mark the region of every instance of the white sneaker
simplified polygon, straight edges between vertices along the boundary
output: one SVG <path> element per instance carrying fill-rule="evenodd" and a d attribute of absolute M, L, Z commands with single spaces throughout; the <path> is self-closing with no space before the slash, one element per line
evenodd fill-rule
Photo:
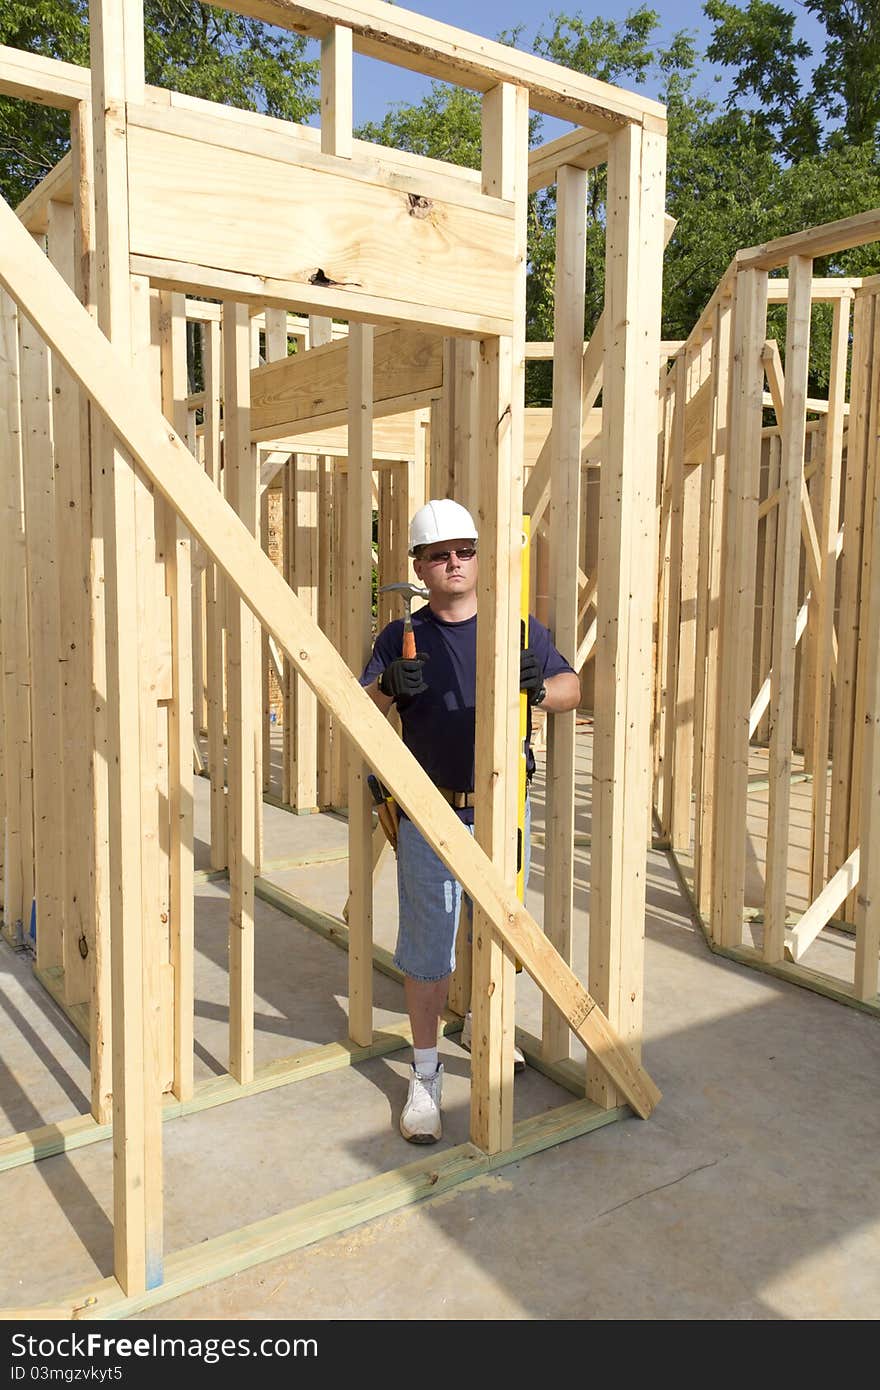
<path fill-rule="evenodd" d="M 472 1048 L 472 1012 L 468 1011 L 465 1017 L 464 1022 L 459 1038 L 460 1047 L 469 1052 Z M 513 1052 L 514 1074 L 520 1074 L 526 1069 L 526 1061 L 521 1051 L 514 1042 Z"/>
<path fill-rule="evenodd" d="M 442 1131 L 440 1106 L 443 1071 L 442 1063 L 433 1077 L 424 1078 L 412 1067 L 407 1100 L 400 1118 L 400 1132 L 408 1142 L 423 1144 L 433 1143 L 441 1138 Z"/>

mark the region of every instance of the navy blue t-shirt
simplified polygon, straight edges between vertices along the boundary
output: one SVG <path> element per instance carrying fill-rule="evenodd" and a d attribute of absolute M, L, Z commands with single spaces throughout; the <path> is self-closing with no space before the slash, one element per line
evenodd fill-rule
<path fill-rule="evenodd" d="M 402 734 L 404 742 L 436 785 L 459 791 L 474 790 L 476 677 L 476 615 L 461 622 L 448 622 L 438 616 L 427 605 L 413 612 L 412 618 L 417 652 L 426 659 L 422 674 L 428 690 L 410 700 L 400 702 Z M 370 659 L 359 681 L 368 687 L 402 651 L 403 619 L 389 623 L 378 635 Z M 573 669 L 555 648 L 548 628 L 529 616 L 529 646 L 535 653 L 545 678 Z M 529 748 L 530 771 L 535 765 Z M 461 817 L 472 820 L 472 812 Z"/>

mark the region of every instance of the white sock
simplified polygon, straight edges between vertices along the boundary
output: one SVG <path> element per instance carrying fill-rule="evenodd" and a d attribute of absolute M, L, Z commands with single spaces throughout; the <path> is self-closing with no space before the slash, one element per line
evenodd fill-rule
<path fill-rule="evenodd" d="M 437 1073 L 439 1062 L 438 1047 L 420 1049 L 413 1047 L 415 1071 L 424 1079 L 432 1078 Z"/>

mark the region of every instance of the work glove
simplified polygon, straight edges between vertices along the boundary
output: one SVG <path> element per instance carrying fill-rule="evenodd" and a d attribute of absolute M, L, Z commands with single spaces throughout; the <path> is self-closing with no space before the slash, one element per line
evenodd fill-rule
<path fill-rule="evenodd" d="M 536 699 L 541 698 L 544 692 L 544 680 L 541 664 L 535 652 L 530 648 L 526 648 L 521 651 L 520 658 L 520 691 L 526 693 L 530 704 L 535 703 Z"/>
<path fill-rule="evenodd" d="M 423 657 L 399 658 L 391 662 L 383 671 L 378 681 L 378 688 L 384 694 L 397 700 L 411 698 L 420 694 L 428 688 L 423 679 Z"/>

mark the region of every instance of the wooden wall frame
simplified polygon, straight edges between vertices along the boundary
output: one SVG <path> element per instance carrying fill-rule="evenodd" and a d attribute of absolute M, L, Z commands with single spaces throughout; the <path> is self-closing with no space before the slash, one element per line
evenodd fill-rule
<path fill-rule="evenodd" d="M 661 645 L 669 659 L 657 675 L 658 705 L 680 706 L 696 690 L 695 729 L 686 734 L 694 762 L 659 756 L 656 808 L 661 830 L 712 950 L 879 1016 L 878 955 L 880 904 L 866 885 L 876 858 L 875 675 L 872 647 L 878 474 L 873 425 L 878 409 L 878 279 L 812 277 L 813 259 L 878 238 L 879 213 L 871 211 L 738 253 L 665 380 L 666 401 L 685 402 L 684 434 L 671 432 L 662 442 L 665 471 L 679 509 L 690 479 L 702 475 L 695 652 L 684 652 L 678 606 L 685 603 L 687 555 L 679 532 L 666 557 L 670 569 L 660 612 Z M 768 830 L 763 906 L 744 909 L 746 818 L 750 748 L 756 736 L 767 748 Z M 811 781 L 807 909 L 793 915 L 787 904 L 792 783 Z M 833 305 L 828 400 L 809 399 L 806 388 L 811 304 Z M 852 982 L 818 969 L 803 957 L 827 925 L 855 934 Z M 787 304 L 785 370 L 777 344 L 766 340 L 766 303 Z M 711 373 L 688 377 L 687 365 L 707 342 L 711 345 Z M 664 747 L 685 734 L 681 720 L 669 717 Z M 845 397 L 851 317 L 853 354 L 849 403 Z M 745 926 L 762 934 L 758 945 L 743 944 Z M 758 472 L 763 445 L 769 466 L 760 488 Z M 774 410 L 775 424 L 761 428 L 766 407 Z M 803 750 L 803 763 L 793 767 L 793 749 Z M 753 647 L 761 667 L 753 676 Z"/>
<path fill-rule="evenodd" d="M 62 1148 L 103 1137 L 113 1114 L 115 1275 L 96 1290 L 73 1294 L 62 1310 L 74 1317 L 123 1316 L 229 1272 L 229 1242 L 165 1257 L 162 1235 L 162 1118 L 200 1103 L 191 1074 L 192 707 L 190 545 L 202 548 L 215 621 L 222 612 L 230 693 L 227 807 L 212 839 L 212 862 L 228 867 L 232 887 L 229 1097 L 267 1085 L 252 1061 L 253 920 L 262 779 L 252 712 L 262 706 L 256 620 L 349 740 L 351 1037 L 311 1060 L 320 1070 L 402 1045 L 407 1033 L 376 1034 L 371 1011 L 370 822 L 361 793 L 367 759 L 475 901 L 472 1145 L 375 1179 L 355 1195 L 357 1221 L 624 1115 L 626 1104 L 646 1118 L 660 1096 L 640 1059 L 645 852 L 649 797 L 650 640 L 653 473 L 662 245 L 666 122 L 657 104 L 402 10 L 375 5 L 240 3 L 231 8 L 322 38 L 322 127 L 320 136 L 146 88 L 143 77 L 143 14 L 138 0 L 93 0 L 91 73 L 0 49 L 0 90 L 72 110 L 80 142 L 50 179 L 60 202 L 73 201 L 77 301 L 9 208 L 0 207 L 4 409 L 11 420 L 17 395 L 48 411 L 50 363 L 63 365 L 91 419 L 94 508 L 87 524 L 93 576 L 103 575 L 104 611 L 91 593 L 92 682 L 106 681 L 106 715 L 90 731 L 110 770 L 94 780 L 89 863 L 109 867 L 110 898 L 92 903 L 96 934 L 90 1034 L 113 1033 L 109 1055 L 99 1054 L 94 1114 L 69 1126 Z M 459 401 L 479 377 L 479 415 L 471 401 L 471 488 L 478 488 L 484 555 L 477 683 L 481 701 L 476 844 L 365 695 L 341 656 L 260 548 L 258 452 L 251 429 L 250 308 L 307 314 L 314 343 L 337 315 L 351 324 L 346 344 L 316 351 L 347 358 L 348 403 L 362 407 L 347 443 L 348 581 L 336 598 L 355 614 L 368 570 L 375 327 L 413 325 L 478 343 L 453 355 Z M 597 678 L 608 717 L 599 721 L 595 792 L 602 828 L 595 847 L 589 991 L 515 897 L 510 831 L 514 816 L 518 564 L 522 508 L 527 115 L 530 106 L 582 125 L 588 142 L 566 141 L 548 154 L 571 198 L 559 264 L 575 281 L 582 275 L 577 195 L 583 161 L 604 156 L 609 164 L 606 319 L 615 331 L 593 336 L 589 392 L 601 382 L 613 410 L 605 441 L 598 583 L 605 604 L 596 639 Z M 484 92 L 484 163 L 479 182 L 461 170 L 359 145 L 351 139 L 351 53 L 356 48 Z M 357 224 L 347 216 L 334 265 L 291 265 L 260 237 L 243 204 L 203 266 L 189 234 L 188 198 L 201 169 L 229 191 L 258 173 L 263 188 L 329 208 L 345 194 L 413 244 L 411 284 L 390 276 L 378 244 L 359 261 L 346 244 Z M 569 1029 L 588 1047 L 589 1070 L 575 1106 L 517 1127 L 512 1126 L 513 957 L 519 958 L 552 1003 L 559 1039 Z M 179 353 L 187 290 L 221 301 L 222 368 L 209 312 L 203 464 Z M 351 1221 L 351 1193 L 246 1232 L 247 1264 Z M 2 455 L 13 540 L 28 538 L 17 509 L 22 472 L 15 445 Z M 479 297 L 460 282 L 460 261 L 432 258 L 440 219 L 481 285 Z M 171 611 L 171 691 L 164 742 L 159 680 L 163 614 Z M 365 655 L 365 633 L 340 613 L 338 638 L 355 670 Z M 0 1149 L 13 1164 L 48 1152 L 44 1138 L 20 1136 Z M 40 364 L 43 391 L 12 385 L 24 349 Z M 45 189 L 20 210 L 32 232 L 52 211 Z M 224 496 L 219 492 L 217 386 L 223 376 Z M 176 192 L 161 223 L 152 212 L 161 172 Z M 36 845 L 38 878 L 57 890 L 52 856 Z M 567 331 L 578 361 L 570 407 L 577 418 L 581 332 Z M 4 795 L 23 748 L 22 728 L 4 766 Z M 223 643 L 206 648 L 216 700 Z M 164 923 L 158 866 L 168 865 L 170 923 Z M 309 1068 L 296 1058 L 267 1084 L 294 1080 Z M 175 1017 L 176 1051 L 166 1058 L 161 1023 Z M 93 120 L 94 176 L 81 134 Z M 425 487 L 423 477 L 407 476 L 411 504 Z M 43 937 L 48 950 L 64 949 L 64 932 Z M 171 819 L 157 817 L 165 778 Z M 634 796 L 644 801 L 644 825 L 631 815 Z M 137 644 L 135 612 L 151 640 Z M 101 957 L 109 923 L 111 969 Z M 14 876 L 19 906 L 28 886 Z M 174 1100 L 162 1100 L 164 1071 Z"/>

